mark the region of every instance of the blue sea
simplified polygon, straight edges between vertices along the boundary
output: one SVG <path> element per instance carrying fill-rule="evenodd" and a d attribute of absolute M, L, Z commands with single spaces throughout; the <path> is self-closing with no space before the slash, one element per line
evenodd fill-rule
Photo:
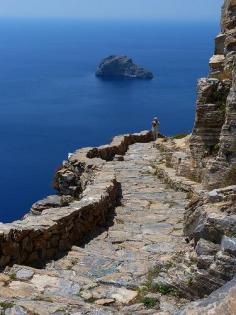
<path fill-rule="evenodd" d="M 1 169 L 0 180 L 0 221 L 8 222 L 22 217 L 34 202 L 54 192 L 51 185 L 54 171 L 68 155 L 66 154 L 84 146 L 96 146 L 110 142 L 114 135 L 138 131 L 150 128 L 150 121 L 154 115 L 160 118 L 162 133 L 169 135 L 191 131 L 193 125 L 196 91 L 196 79 L 208 73 L 208 60 L 213 51 L 213 39 L 219 29 L 216 22 L 189 22 L 185 23 L 165 21 L 111 21 L 47 20 L 1 19 L 0 24 L 0 145 L 1 149 L 0 160 Z M 111 54 L 123 54 L 132 57 L 136 63 L 153 71 L 155 77 L 153 81 L 130 80 L 102 80 L 95 77 L 94 73 L 100 60 Z"/>

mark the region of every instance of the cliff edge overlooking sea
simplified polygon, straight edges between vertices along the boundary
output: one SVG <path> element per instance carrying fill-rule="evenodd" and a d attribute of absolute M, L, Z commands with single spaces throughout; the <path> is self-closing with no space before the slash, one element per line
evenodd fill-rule
<path fill-rule="evenodd" d="M 225 0 L 222 12 L 221 32 L 216 39 L 215 55 L 210 59 L 210 75 L 199 80 L 195 122 L 192 134 L 187 136 L 163 137 L 154 142 L 150 131 L 114 137 L 110 144 L 98 147 L 80 149 L 69 156 L 68 160 L 64 161 L 54 176 L 54 186 L 59 193 L 54 196 L 49 196 L 33 205 L 30 211 L 22 220 L 0 225 L 0 313 L 22 315 L 38 314 L 103 315 L 158 315 L 223 315 L 236 315 L 236 173 L 236 73 L 235 69 L 236 41 L 236 0 Z"/>

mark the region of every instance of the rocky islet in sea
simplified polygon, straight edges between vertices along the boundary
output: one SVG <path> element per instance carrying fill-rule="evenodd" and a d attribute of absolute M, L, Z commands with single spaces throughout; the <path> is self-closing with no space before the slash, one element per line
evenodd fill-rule
<path fill-rule="evenodd" d="M 153 79 L 153 73 L 133 63 L 132 59 L 126 56 L 122 56 L 112 55 L 102 60 L 100 64 L 98 65 L 96 73 L 96 76 L 106 78 L 121 78 L 140 79 L 144 79 L 148 80 Z"/>

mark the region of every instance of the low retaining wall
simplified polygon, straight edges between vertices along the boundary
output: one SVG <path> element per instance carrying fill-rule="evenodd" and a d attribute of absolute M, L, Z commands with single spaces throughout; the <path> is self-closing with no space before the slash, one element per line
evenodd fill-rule
<path fill-rule="evenodd" d="M 75 201 L 67 207 L 56 208 L 44 210 L 40 216 L 30 216 L 21 221 L 16 221 L 11 224 L 4 224 L 0 225 L 0 267 L 11 265 L 15 263 L 20 264 L 32 264 L 36 262 L 41 262 L 52 258 L 61 252 L 69 249 L 73 244 L 77 244 L 97 225 L 105 223 L 107 214 L 116 206 L 119 195 L 119 187 L 114 174 L 107 174 L 102 172 L 96 179 L 92 186 L 88 186 L 83 194 L 83 198 L 79 201 Z"/>
<path fill-rule="evenodd" d="M 62 166 L 56 174 L 54 181 L 55 187 L 58 191 L 60 195 L 69 195 L 75 198 L 80 198 L 80 194 L 85 188 L 87 184 L 91 182 L 94 178 L 96 171 L 101 170 L 106 163 L 106 161 L 112 161 L 116 155 L 124 155 L 128 149 L 131 144 L 138 143 L 144 143 L 152 141 L 152 135 L 150 131 L 142 131 L 144 132 L 133 134 L 129 134 L 115 137 L 112 141 L 110 145 L 106 145 L 95 148 L 87 148 L 79 149 L 69 157 L 68 161 L 65 161 Z"/>
<path fill-rule="evenodd" d="M 17 263 L 30 265 L 46 261 L 55 257 L 62 252 L 70 249 L 72 245 L 79 244 L 97 225 L 102 225 L 106 222 L 107 216 L 117 204 L 120 197 L 120 185 L 116 182 L 115 172 L 109 168 L 106 161 L 114 158 L 116 154 L 124 155 L 130 145 L 139 142 L 148 142 L 152 140 L 150 132 L 146 131 L 138 134 L 115 137 L 110 145 L 104 146 L 97 148 L 87 148 L 76 151 L 68 160 L 63 163 L 63 167 L 58 172 L 56 178 L 58 182 L 59 195 L 58 198 L 67 196 L 66 203 L 61 206 L 55 207 L 52 206 L 53 198 L 48 198 L 50 202 L 41 202 L 42 207 L 39 215 L 26 215 L 24 219 L 8 224 L 0 224 L 0 268 Z M 80 191 L 79 200 L 75 200 L 75 191 Z"/>
<path fill-rule="evenodd" d="M 159 178 L 168 185 L 175 190 L 181 191 L 201 196 L 204 192 L 201 187 L 201 185 L 186 178 L 181 176 L 176 175 L 176 171 L 172 168 L 168 168 L 163 164 L 164 165 L 160 165 L 156 166 L 156 173 Z"/>
<path fill-rule="evenodd" d="M 88 158 L 100 158 L 104 160 L 108 161 L 112 160 L 115 156 L 116 155 L 124 155 L 128 149 L 130 145 L 137 143 L 146 143 L 152 141 L 153 139 L 152 133 L 148 131 L 144 131 L 140 133 L 130 134 L 128 134 L 114 137 L 110 145 L 101 146 L 97 148 L 91 149 L 88 150 L 87 155 Z"/>

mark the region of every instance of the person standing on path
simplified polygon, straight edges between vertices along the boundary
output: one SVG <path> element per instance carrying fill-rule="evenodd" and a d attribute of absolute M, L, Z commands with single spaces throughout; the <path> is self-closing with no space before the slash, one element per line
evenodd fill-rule
<path fill-rule="evenodd" d="M 158 137 L 159 133 L 160 125 L 160 123 L 157 117 L 154 117 L 152 121 L 152 130 L 153 140 L 156 141 Z"/>

